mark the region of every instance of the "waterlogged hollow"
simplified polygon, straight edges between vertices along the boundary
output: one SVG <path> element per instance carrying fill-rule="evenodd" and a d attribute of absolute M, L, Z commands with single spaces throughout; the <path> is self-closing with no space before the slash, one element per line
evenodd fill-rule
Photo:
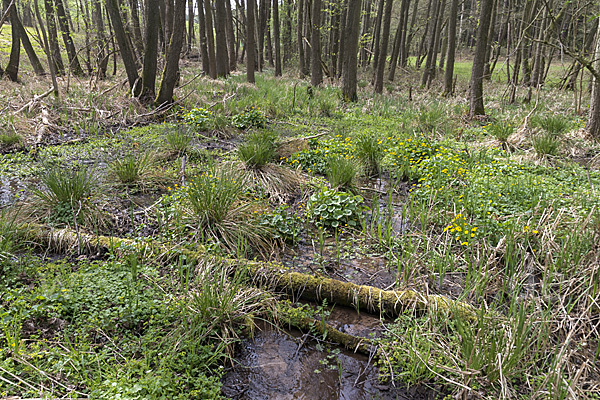
<path fill-rule="evenodd" d="M 358 355 L 348 351 L 333 352 L 324 345 L 320 345 L 302 335 L 299 331 L 282 332 L 262 326 L 253 338 L 242 341 L 233 367 L 226 374 L 222 391 L 227 396 L 236 400 L 289 400 L 293 399 L 318 400 L 416 399 L 435 399 L 435 391 L 424 387 L 395 387 L 390 383 L 379 382 L 378 370 L 367 356 Z"/>

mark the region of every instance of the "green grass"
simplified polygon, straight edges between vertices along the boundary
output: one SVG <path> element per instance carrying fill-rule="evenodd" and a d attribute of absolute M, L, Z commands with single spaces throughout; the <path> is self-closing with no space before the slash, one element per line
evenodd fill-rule
<path fill-rule="evenodd" d="M 248 167 L 254 169 L 259 169 L 263 167 L 274 160 L 276 151 L 276 141 L 277 137 L 273 132 L 262 130 L 250 134 L 244 143 L 239 146 L 237 150 L 238 158 Z"/>
<path fill-rule="evenodd" d="M 110 171 L 119 182 L 125 184 L 131 184 L 138 183 L 150 176 L 154 172 L 155 164 L 153 154 L 149 153 L 135 154 L 129 154 L 114 160 L 109 167 Z"/>

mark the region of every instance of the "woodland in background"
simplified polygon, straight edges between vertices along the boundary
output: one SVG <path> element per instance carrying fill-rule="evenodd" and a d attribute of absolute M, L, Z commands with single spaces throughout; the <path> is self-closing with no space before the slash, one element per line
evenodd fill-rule
<path fill-rule="evenodd" d="M 357 100 L 357 71 L 369 72 L 375 93 L 382 93 L 385 82 L 396 80 L 410 64 L 422 72 L 421 87 L 428 87 L 434 79 L 444 79 L 444 96 L 453 96 L 456 80 L 454 65 L 458 53 L 473 58 L 470 86 L 470 118 L 485 115 L 483 82 L 501 69 L 507 86 L 505 97 L 508 103 L 515 103 L 518 88 L 526 87 L 526 102 L 531 100 L 533 90 L 544 85 L 553 61 L 567 61 L 571 64 L 559 85 L 560 89 L 584 92 L 590 97 L 588 131 L 596 138 L 600 138 L 600 93 L 598 89 L 600 42 L 597 2 L 541 0 L 448 0 L 338 0 L 327 2 L 320 0 L 248 1 L 212 0 L 97 0 L 89 1 L 42 0 L 3 0 L 3 11 L 0 23 L 9 22 L 12 35 L 9 62 L 0 73 L 15 81 L 19 80 L 20 48 L 24 49 L 35 74 L 89 76 L 98 80 L 115 73 L 122 63 L 132 93 L 145 103 L 159 106 L 173 102 L 173 91 L 178 82 L 180 58 L 200 61 L 204 73 L 214 79 L 228 75 L 242 64 L 246 65 L 247 81 L 253 84 L 255 71 L 273 68 L 276 77 L 287 71 L 309 78 L 313 86 L 341 81 L 344 100 Z M 61 54 L 59 41 L 65 42 L 66 58 Z M 54 78 L 54 95 L 60 95 Z M 78 47 L 73 37 L 82 37 Z"/>

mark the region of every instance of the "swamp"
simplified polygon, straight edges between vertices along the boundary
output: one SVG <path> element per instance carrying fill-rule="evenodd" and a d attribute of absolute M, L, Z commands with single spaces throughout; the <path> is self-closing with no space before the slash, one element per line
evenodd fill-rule
<path fill-rule="evenodd" d="M 131 80 L 112 2 L 89 2 L 110 14 L 115 74 L 100 75 L 91 63 L 90 73 L 71 71 L 56 74 L 41 18 L 20 32 L 37 39 L 33 45 L 52 74 L 40 74 L 24 59 L 16 82 L 8 74 L 0 80 L 0 398 L 13 399 L 432 399 L 600 399 L 600 143 L 594 133 L 594 97 L 597 71 L 573 53 L 552 60 L 553 47 L 545 43 L 545 74 L 535 86 L 512 81 L 512 59 L 498 36 L 498 66 L 485 79 L 485 113 L 475 112 L 473 93 L 481 28 L 471 22 L 472 43 L 452 52 L 451 94 L 441 78 L 429 77 L 420 85 L 426 53 L 407 56 L 394 77 L 380 78 L 367 50 L 371 44 L 356 34 L 354 95 L 323 52 L 321 81 L 304 69 L 315 47 L 300 45 L 306 58 L 297 69 L 292 55 L 283 74 L 274 66 L 244 67 L 234 50 L 233 68 L 218 78 L 203 63 L 205 42 L 183 52 L 176 35 L 187 35 L 175 22 L 164 60 L 158 55 L 163 84 L 168 81 L 173 47 L 178 75 L 167 101 L 151 100 Z M 388 6 L 395 22 L 407 24 L 411 1 L 369 1 L 368 5 L 380 14 L 381 61 L 385 67 L 390 26 Z M 82 60 L 109 50 L 90 45 L 83 3 L 62 0 L 71 7 L 71 29 Z M 220 3 L 215 1 L 214 38 L 211 17 L 194 18 L 194 12 L 211 12 L 210 0 L 187 14 L 203 25 L 187 27 L 220 48 Z M 511 2 L 480 1 L 482 15 L 488 2 L 496 5 L 498 30 L 511 20 L 511 6 L 520 17 L 545 2 L 526 1 L 525 11 Z M 12 15 L 0 29 L 0 65 L 8 61 L 18 22 Z M 243 4 L 227 8 L 239 27 L 272 23 L 253 16 L 251 0 L 242 21 Z M 557 4 L 532 20 L 531 45 L 539 45 Z M 272 2 L 282 7 L 283 29 L 304 25 L 294 2 Z M 235 36 L 253 65 L 256 45 L 238 29 Z M 452 5 L 459 2 L 431 1 L 438 13 L 464 17 Z M 22 21 L 39 9 L 37 0 L 18 2 Z M 174 0 L 174 15 L 186 15 L 186 1 Z M 570 89 L 562 87 L 578 63 L 582 64 Z M 416 1 L 413 20 L 429 21 Z M 312 0 L 312 8 L 329 15 L 327 4 Z M 120 12 L 125 17 L 139 6 L 133 1 Z M 139 26 L 132 25 L 131 47 L 135 48 Z M 310 2 L 298 2 L 309 20 Z M 5 0 L 0 15 L 17 7 Z M 352 8 L 344 7 L 344 18 L 351 23 Z M 138 12 L 159 2 L 147 0 Z M 347 41 L 355 34 L 346 26 Z"/>

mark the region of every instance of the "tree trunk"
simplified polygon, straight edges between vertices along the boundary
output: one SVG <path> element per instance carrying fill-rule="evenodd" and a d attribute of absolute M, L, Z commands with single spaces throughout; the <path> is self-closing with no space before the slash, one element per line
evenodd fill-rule
<path fill-rule="evenodd" d="M 600 140 L 600 79 L 596 76 L 592 75 L 592 89 L 589 113 L 587 127 L 587 129 L 592 137 L 596 140 Z M 600 25 L 599 23 L 596 32 L 596 40 L 593 61 L 594 69 L 598 72 L 600 72 Z"/>
<path fill-rule="evenodd" d="M 142 89 L 140 97 L 141 101 L 147 104 L 152 102 L 155 98 L 157 67 L 158 48 L 159 24 L 160 19 L 159 6 L 159 0 L 146 0 L 146 20 L 147 22 L 145 32 L 145 49 L 142 76 Z"/>
<path fill-rule="evenodd" d="M 321 63 L 321 0 L 312 0 L 312 22 L 311 45 L 311 85 L 318 86 L 323 82 L 323 75 Z"/>
<path fill-rule="evenodd" d="M 52 52 L 52 58 L 58 75 L 64 75 L 64 65 L 62 60 L 61 53 L 58 43 L 58 35 L 57 31 L 55 15 L 54 10 L 54 6 L 52 0 L 44 0 L 44 4 L 45 8 L 46 18 L 48 29 L 48 35 L 50 51 Z"/>
<path fill-rule="evenodd" d="M 375 83 L 375 93 L 382 93 L 383 89 L 383 84 L 385 68 L 385 63 L 387 56 L 387 51 L 390 33 L 391 17 L 392 8 L 393 4 L 393 0 L 387 0 L 385 7 L 385 11 L 383 19 L 383 27 L 382 36 L 380 44 L 379 54 L 379 58 L 377 61 L 377 67 Z"/>
<path fill-rule="evenodd" d="M 246 42 L 245 46 L 247 55 L 246 60 L 247 58 L 246 66 L 247 82 L 254 84 L 255 82 L 255 53 L 256 49 L 255 40 L 255 11 L 254 13 L 255 4 L 254 0 L 247 0 L 247 13 L 246 38 Z"/>
<path fill-rule="evenodd" d="M 18 35 L 25 50 L 29 60 L 36 75 L 45 75 L 44 69 L 32 45 L 28 35 L 16 11 L 16 6 L 13 6 L 13 10 L 11 12 L 11 30 L 13 24 L 18 31 Z"/>
<path fill-rule="evenodd" d="M 257 13 L 257 19 L 258 23 L 257 27 L 258 33 L 258 41 L 257 45 L 258 53 L 258 70 L 262 72 L 264 64 L 265 36 L 265 32 L 267 20 L 267 15 L 266 11 L 267 7 L 267 1 L 271 0 L 259 0 L 259 3 Z"/>
<path fill-rule="evenodd" d="M 122 20 L 118 2 L 117 0 L 106 0 L 106 9 L 109 14 L 114 32 L 119 48 L 128 79 L 129 85 L 134 95 L 138 95 L 136 88 L 135 89 L 136 83 L 139 77 L 132 49 L 130 47 L 128 39 L 126 35 Z"/>
<path fill-rule="evenodd" d="M 304 5 L 306 2 L 306 0 L 298 0 L 298 14 L 297 37 L 298 46 L 299 64 L 300 74 L 302 77 L 307 75 L 308 71 L 306 68 L 304 49 L 304 38 L 303 34 L 304 18 Z"/>
<path fill-rule="evenodd" d="M 215 0 L 215 24 L 216 46 L 216 71 L 218 77 L 224 77 L 228 75 L 229 71 L 229 61 L 226 32 L 226 24 L 227 16 L 225 8 L 225 0 Z"/>
<path fill-rule="evenodd" d="M 493 0 L 481 0 L 481 9 L 480 13 L 476 47 L 473 64 L 470 88 L 470 117 L 472 118 L 481 115 L 485 115 L 485 111 L 483 97 L 483 79 L 486 50 L 488 43 L 488 35 L 492 9 Z"/>
<path fill-rule="evenodd" d="M 159 106 L 163 104 L 172 102 L 174 89 L 179 77 L 179 61 L 185 35 L 185 20 L 186 0 L 175 0 L 174 15 L 174 21 L 172 33 L 169 43 L 166 59 L 165 67 L 163 71 L 162 79 L 158 95 L 155 104 Z"/>
<path fill-rule="evenodd" d="M 10 80 L 14 82 L 18 82 L 18 74 L 20 58 L 20 42 L 21 44 L 20 36 L 20 32 L 15 22 L 18 18 L 16 10 L 16 6 L 12 4 L 9 17 L 11 22 L 11 50 L 9 58 L 9 62 L 4 72 L 8 76 Z M 10 0 L 3 0 L 4 7 L 7 11 L 10 4 Z"/>
<path fill-rule="evenodd" d="M 343 0 L 341 7 L 342 7 L 340 20 L 339 27 L 339 39 L 337 45 L 337 73 L 336 78 L 340 78 L 342 73 L 344 56 L 345 44 L 347 27 L 346 27 L 348 8 L 348 0 Z"/>
<path fill-rule="evenodd" d="M 59 96 L 59 91 L 55 66 L 55 64 L 52 58 L 52 52 L 50 48 L 49 43 L 41 14 L 39 10 L 38 2 L 36 0 L 34 3 L 35 16 L 36 16 L 41 33 L 43 44 L 47 58 L 52 82 L 53 84 L 54 94 L 57 99 Z M 0 78 L 2 75 L 0 67 Z"/>
<path fill-rule="evenodd" d="M 130 0 L 131 17 L 133 28 L 133 34 L 134 38 L 133 42 L 138 51 L 139 54 L 144 54 L 144 43 L 142 38 L 142 34 L 141 30 L 139 12 L 139 5 L 138 0 Z"/>
<path fill-rule="evenodd" d="M 358 61 L 357 57 L 360 28 L 361 4 L 361 0 L 348 0 L 347 20 L 345 24 L 345 47 L 343 53 L 344 60 L 342 66 L 342 84 L 343 100 L 355 102 L 358 98 L 357 93 L 357 73 Z"/>
<path fill-rule="evenodd" d="M 370 64 L 372 55 L 373 57 L 373 69 L 374 73 L 373 78 L 373 82 L 375 81 L 375 77 L 377 73 L 377 65 L 379 53 L 380 44 L 381 36 L 381 28 L 383 17 L 384 10 L 385 0 L 378 0 L 378 9 L 375 21 L 373 37 L 371 48 L 368 58 L 368 64 Z"/>
<path fill-rule="evenodd" d="M 231 0 L 226 0 L 225 8 L 226 12 L 226 19 L 227 43 L 229 63 L 229 71 L 233 71 L 237 69 L 236 41 L 234 32 L 233 19 L 231 4 Z"/>
<path fill-rule="evenodd" d="M 279 8 L 278 4 L 279 0 L 273 0 L 272 12 L 273 12 L 273 29 L 275 49 L 275 76 L 282 76 L 282 68 L 280 38 Z"/>
<path fill-rule="evenodd" d="M 423 73 L 421 85 L 424 86 L 428 85 L 431 78 L 432 78 L 433 72 L 435 68 L 435 62 L 434 60 L 436 51 L 435 48 L 437 44 L 436 41 L 438 29 L 439 15 L 441 6 L 440 1 L 442 0 L 433 0 L 433 8 L 431 24 L 430 23 L 429 43 L 427 53 L 426 61 Z"/>
<path fill-rule="evenodd" d="M 198 22 L 199 28 L 200 48 L 202 64 L 202 69 L 205 75 L 210 75 L 210 65 L 208 51 L 208 46 L 206 34 L 206 23 L 204 13 L 204 0 L 198 0 Z"/>
<path fill-rule="evenodd" d="M 209 66 L 209 76 L 213 79 L 217 79 L 217 69 L 216 60 L 215 45 L 213 29 L 213 20 L 212 15 L 211 0 L 204 0 L 205 25 L 205 29 L 207 42 Z"/>
<path fill-rule="evenodd" d="M 455 59 L 456 43 L 456 30 L 457 22 L 458 4 L 458 0 L 452 0 L 449 17 L 448 40 L 447 59 L 444 80 L 444 84 L 445 88 L 444 93 L 446 97 L 454 95 L 453 80 Z"/>
<path fill-rule="evenodd" d="M 195 42 L 195 26 L 194 22 L 195 18 L 194 4 L 194 0 L 188 0 L 188 42 L 187 40 L 188 46 L 188 52 L 192 52 L 192 47 Z"/>
<path fill-rule="evenodd" d="M 78 76 L 83 75 L 83 71 L 81 67 L 77 56 L 77 52 L 74 45 L 70 31 L 69 26 L 69 20 L 64 7 L 63 0 L 54 0 L 56 6 L 56 10 L 59 24 L 67 52 L 68 57 L 69 61 L 70 69 L 74 75 Z"/>

